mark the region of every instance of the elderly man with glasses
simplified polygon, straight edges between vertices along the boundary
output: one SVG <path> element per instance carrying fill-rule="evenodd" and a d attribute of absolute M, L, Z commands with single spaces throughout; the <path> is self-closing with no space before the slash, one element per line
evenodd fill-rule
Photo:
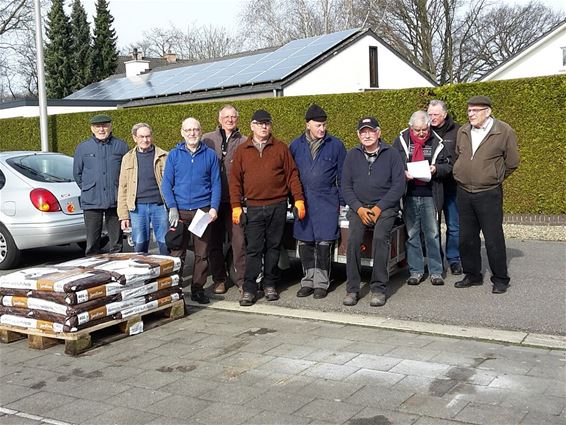
<path fill-rule="evenodd" d="M 510 281 L 507 268 L 506 248 L 502 224 L 503 220 L 503 182 L 518 166 L 520 161 L 516 133 L 508 124 L 492 117 L 491 100 L 488 96 L 474 96 L 467 101 L 469 123 L 461 127 L 457 134 L 456 151 L 457 158 L 453 170 L 454 177 L 458 184 L 457 195 L 457 203 L 460 216 L 460 252 L 464 275 L 463 279 L 455 283 L 455 288 L 465 288 L 483 284 L 483 277 L 481 273 L 481 248 L 480 231 L 483 233 L 488 260 L 491 271 L 492 293 L 501 294 L 506 292 Z"/>
<path fill-rule="evenodd" d="M 278 263 L 282 238 L 286 221 L 287 202 L 288 194 L 292 195 L 299 220 L 303 219 L 306 214 L 303 193 L 296 165 L 286 144 L 274 138 L 272 134 L 272 118 L 269 112 L 260 109 L 254 112 L 251 122 L 252 135 L 242 144 L 236 150 L 233 160 L 229 182 L 233 224 L 240 224 L 245 218 L 246 254 L 246 261 L 243 293 L 239 301 L 241 306 L 250 306 L 256 301 L 258 286 L 256 280 L 261 271 L 263 259 L 264 274 L 263 284 L 266 301 L 276 301 L 279 297 L 276 287 L 279 280 Z M 244 202 L 248 211 L 243 215 Z"/>
<path fill-rule="evenodd" d="M 162 193 L 169 211 L 169 222 L 172 227 L 183 226 L 183 236 L 181 246 L 171 249 L 171 255 L 180 257 L 183 267 L 189 240 L 188 228 L 199 209 L 210 215 L 210 221 L 216 220 L 221 196 L 221 189 L 220 172 L 218 159 L 214 151 L 201 142 L 201 126 L 199 121 L 191 117 L 183 120 L 181 134 L 184 140 L 177 144 L 170 152 L 167 158 L 162 183 Z M 193 274 L 191 286 L 191 299 L 201 304 L 209 303 L 209 299 L 204 292 L 204 286 L 206 282 L 209 268 L 208 261 L 208 247 L 210 242 L 211 230 L 210 224 L 201 236 L 194 235 L 194 257 Z"/>
<path fill-rule="evenodd" d="M 450 153 L 445 148 L 442 140 L 435 132 L 430 129 L 430 119 L 427 113 L 419 110 L 413 113 L 409 121 L 409 127 L 403 130 L 395 140 L 393 146 L 400 151 L 405 163 L 405 176 L 408 183 L 403 204 L 403 216 L 406 226 L 408 237 L 406 243 L 406 250 L 410 276 L 406 283 L 410 285 L 417 285 L 421 283 L 424 277 L 424 256 L 422 248 L 421 232 L 423 236 L 430 279 L 432 285 L 444 285 L 440 245 L 440 235 L 438 225 L 438 214 L 442 210 L 444 194 L 443 183 L 444 178 L 450 175 L 452 164 Z M 416 178 L 409 169 L 409 164 L 421 162 L 430 170 L 426 177 Z"/>
<path fill-rule="evenodd" d="M 214 287 L 214 294 L 224 294 L 228 290 L 227 279 L 229 274 L 226 269 L 226 263 L 223 249 L 223 245 L 227 234 L 232 250 L 232 257 L 236 275 L 235 283 L 242 293 L 243 288 L 245 265 L 245 239 L 242 226 L 232 224 L 228 179 L 233 158 L 237 147 L 245 142 L 246 138 L 240 132 L 238 128 L 239 113 L 234 106 L 228 104 L 219 109 L 218 126 L 214 131 L 202 135 L 203 142 L 216 152 L 220 165 L 222 191 L 220 208 L 218 212 L 218 219 L 212 225 L 212 232 L 209 258 Z"/>

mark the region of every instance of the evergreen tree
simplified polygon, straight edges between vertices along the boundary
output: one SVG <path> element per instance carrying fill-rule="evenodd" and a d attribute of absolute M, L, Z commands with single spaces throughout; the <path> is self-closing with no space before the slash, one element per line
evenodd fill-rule
<path fill-rule="evenodd" d="M 71 49 L 69 25 L 69 20 L 64 11 L 64 0 L 53 0 L 51 8 L 47 15 L 46 28 L 46 33 L 47 41 L 45 51 L 46 88 L 48 97 L 57 99 L 65 97 L 72 93 L 71 86 L 72 79 L 71 75 L 70 56 Z"/>
<path fill-rule="evenodd" d="M 78 90 L 92 82 L 90 67 L 91 53 L 91 45 L 90 28 L 85 10 L 80 0 L 74 0 L 72 8 L 70 24 L 71 42 L 71 62 L 72 78 L 71 89 L 73 92 Z"/>
<path fill-rule="evenodd" d="M 92 73 L 93 81 L 99 81 L 106 78 L 114 73 L 117 65 L 118 53 L 116 46 L 117 38 L 116 33 L 112 26 L 114 19 L 110 13 L 108 7 L 108 2 L 105 0 L 97 0 L 96 7 L 96 16 L 94 22 L 94 40 L 92 49 L 91 64 L 90 68 Z"/>

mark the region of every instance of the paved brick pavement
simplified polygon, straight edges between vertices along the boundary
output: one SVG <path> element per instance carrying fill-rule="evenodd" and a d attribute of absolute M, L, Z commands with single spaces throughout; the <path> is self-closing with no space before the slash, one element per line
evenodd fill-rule
<path fill-rule="evenodd" d="M 43 351 L 29 349 L 25 340 L 0 345 L 0 424 L 6 424 L 221 424 L 348 424 L 352 425 L 427 424 L 566 424 L 566 351 L 492 343 L 318 321 L 191 307 L 187 317 L 92 350 L 77 357 L 65 356 L 62 344 Z"/>

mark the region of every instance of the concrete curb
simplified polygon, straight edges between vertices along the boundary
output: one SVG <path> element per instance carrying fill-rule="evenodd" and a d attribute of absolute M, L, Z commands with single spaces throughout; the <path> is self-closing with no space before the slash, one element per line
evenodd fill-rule
<path fill-rule="evenodd" d="M 208 308 L 227 311 L 233 311 L 266 315 L 322 321 L 345 324 L 425 334 L 512 344 L 522 346 L 551 349 L 566 350 L 566 336 L 542 334 L 475 327 L 469 327 L 421 322 L 392 319 L 383 317 L 354 314 L 290 308 L 272 305 L 256 304 L 251 307 L 242 307 L 235 301 L 214 301 L 208 305 L 204 306 L 185 298 L 187 306 L 204 309 Z"/>

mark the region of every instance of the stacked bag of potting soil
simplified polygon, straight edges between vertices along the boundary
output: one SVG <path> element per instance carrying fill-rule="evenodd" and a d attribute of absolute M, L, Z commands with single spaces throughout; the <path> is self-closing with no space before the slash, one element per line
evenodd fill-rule
<path fill-rule="evenodd" d="M 177 257 L 125 253 L 121 254 L 104 254 L 71 261 L 52 266 L 31 268 L 11 273 L 0 277 L 0 325 L 8 325 L 54 332 L 73 332 L 116 319 L 124 319 L 174 302 L 183 298 L 179 275 L 181 262 Z"/>

